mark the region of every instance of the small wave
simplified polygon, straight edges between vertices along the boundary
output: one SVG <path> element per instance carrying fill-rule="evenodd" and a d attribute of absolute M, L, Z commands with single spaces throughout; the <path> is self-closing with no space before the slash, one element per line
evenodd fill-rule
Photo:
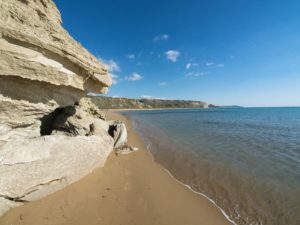
<path fill-rule="evenodd" d="M 156 163 L 160 166 L 168 173 L 170 177 L 180 184 L 184 186 L 194 193 L 200 195 L 204 197 L 217 207 L 228 221 L 235 225 L 239 225 L 235 223 L 236 222 L 232 220 L 221 207 L 216 204 L 216 202 L 204 194 L 200 192 L 196 191 L 189 185 L 184 183 L 179 180 L 167 169 L 160 164 L 156 162 L 154 157 L 149 148 L 147 147 L 147 149 L 149 152 L 152 158 L 152 162 Z M 148 146 L 152 145 L 151 144 L 151 143 L 147 145 Z"/>

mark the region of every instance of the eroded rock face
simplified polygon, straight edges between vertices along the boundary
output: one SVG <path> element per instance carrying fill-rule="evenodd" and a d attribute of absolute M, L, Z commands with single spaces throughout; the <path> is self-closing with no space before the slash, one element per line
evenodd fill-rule
<path fill-rule="evenodd" d="M 108 155 L 114 148 L 114 140 L 108 133 L 109 124 L 103 120 L 102 116 L 98 109 L 90 103 L 80 100 L 88 92 L 105 93 L 112 82 L 106 66 L 100 62 L 69 35 L 63 28 L 60 14 L 54 3 L 50 0 L 0 0 L 0 7 L 0 215 L 11 208 L 21 204 L 26 201 L 35 200 L 81 178 L 96 167 L 103 166 Z"/>
<path fill-rule="evenodd" d="M 79 135 L 84 136 L 88 136 L 95 135 L 95 132 L 99 129 L 105 130 L 107 134 L 109 125 L 107 122 L 100 118 L 96 118 L 84 110 L 79 106 L 67 106 L 69 107 L 62 108 L 59 113 L 54 120 L 50 129 L 51 134 L 61 134 L 69 136 L 75 136 Z"/>
<path fill-rule="evenodd" d="M 104 92 L 111 83 L 111 77 L 107 75 L 107 67 L 101 63 L 77 42 L 62 28 L 61 23 L 62 23 L 60 14 L 55 5 L 51 0 L 1 0 L 0 7 L 0 28 L 1 38 L 0 42 L 1 50 L 1 75 L 22 77 L 27 79 L 47 82 L 52 84 L 70 86 L 77 89 L 98 92 Z M 14 62 L 13 66 L 10 62 Z"/>
<path fill-rule="evenodd" d="M 61 16 L 54 3 L 49 0 L 1 0 L 0 6 L 0 93 L 5 97 L 10 98 L 15 101 L 23 100 L 28 101 L 28 105 L 43 103 L 48 110 L 52 110 L 57 107 L 71 105 L 78 101 L 87 92 L 93 92 L 104 93 L 111 84 L 111 78 L 108 73 L 106 66 L 101 63 L 77 42 L 65 31 L 61 25 Z M 1 96 L 0 106 L 3 100 Z M 41 113 L 45 113 L 44 108 Z"/>

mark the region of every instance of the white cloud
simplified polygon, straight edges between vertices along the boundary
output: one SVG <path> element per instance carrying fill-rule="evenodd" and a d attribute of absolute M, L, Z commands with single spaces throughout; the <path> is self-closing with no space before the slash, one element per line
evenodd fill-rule
<path fill-rule="evenodd" d="M 130 60 L 134 60 L 136 58 L 135 54 L 130 54 L 126 55 L 126 59 L 127 58 Z"/>
<path fill-rule="evenodd" d="M 166 51 L 165 54 L 168 60 L 173 61 L 171 62 L 176 62 L 179 56 L 180 56 L 180 52 L 175 50 L 168 50 L 170 51 Z"/>
<path fill-rule="evenodd" d="M 168 84 L 165 82 L 159 82 L 158 85 L 161 86 L 166 86 Z"/>
<path fill-rule="evenodd" d="M 125 77 L 125 80 L 132 81 L 137 81 L 143 79 L 143 77 L 139 74 L 135 72 L 133 73 L 131 74 L 133 75 Z"/>
<path fill-rule="evenodd" d="M 192 66 L 198 66 L 198 63 L 187 63 L 186 66 L 186 70 L 190 69 Z"/>
<path fill-rule="evenodd" d="M 215 65 L 214 64 L 214 62 L 208 62 L 204 65 L 209 66 Z"/>
<path fill-rule="evenodd" d="M 121 69 L 118 63 L 112 59 L 108 60 L 105 60 L 99 57 L 98 56 L 98 60 L 102 61 L 104 63 L 108 66 L 108 69 L 110 73 L 119 72 L 121 71 Z"/>
<path fill-rule="evenodd" d="M 185 76 L 186 77 L 197 77 L 204 76 L 208 74 L 208 72 L 188 72 L 190 73 L 186 73 Z"/>
<path fill-rule="evenodd" d="M 111 74 L 112 80 L 112 84 L 115 85 L 118 83 L 119 83 L 119 76 L 115 74 Z"/>
<path fill-rule="evenodd" d="M 215 66 L 220 68 L 225 66 L 223 65 L 225 64 L 220 63 L 210 62 L 206 62 L 205 65 L 208 66 Z"/>
<path fill-rule="evenodd" d="M 155 99 L 155 97 L 153 96 L 146 95 L 142 95 L 141 98 L 144 99 Z"/>
<path fill-rule="evenodd" d="M 142 99 L 150 99 L 165 100 L 170 100 L 172 99 L 162 97 L 158 97 L 146 95 L 142 95 L 141 98 Z"/>
<path fill-rule="evenodd" d="M 169 39 L 169 35 L 167 34 L 162 34 L 155 36 L 153 39 L 153 41 L 158 42 L 156 41 L 161 41 L 168 40 Z"/>
<path fill-rule="evenodd" d="M 102 94 L 90 92 L 86 94 L 88 95 L 87 96 L 97 97 L 98 96 L 102 96 Z"/>
<path fill-rule="evenodd" d="M 97 58 L 108 66 L 108 70 L 112 78 L 112 85 L 114 85 L 118 83 L 120 79 L 119 80 L 119 76 L 114 73 L 116 73 L 121 71 L 121 69 L 117 62 L 112 59 L 108 60 L 105 60 L 99 57 Z"/>
<path fill-rule="evenodd" d="M 108 65 L 108 69 L 110 73 L 120 72 L 121 71 L 120 67 L 117 62 L 116 62 L 112 59 L 108 60 L 104 60 L 104 63 Z"/>

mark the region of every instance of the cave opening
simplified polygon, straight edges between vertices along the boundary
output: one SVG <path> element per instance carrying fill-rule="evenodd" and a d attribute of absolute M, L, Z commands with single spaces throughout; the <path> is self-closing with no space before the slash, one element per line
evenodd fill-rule
<path fill-rule="evenodd" d="M 56 108 L 54 111 L 42 117 L 41 120 L 40 132 L 41 136 L 50 135 L 52 135 L 51 134 L 53 130 L 53 126 L 55 119 L 56 121 L 57 116 L 61 114 L 64 108 Z"/>

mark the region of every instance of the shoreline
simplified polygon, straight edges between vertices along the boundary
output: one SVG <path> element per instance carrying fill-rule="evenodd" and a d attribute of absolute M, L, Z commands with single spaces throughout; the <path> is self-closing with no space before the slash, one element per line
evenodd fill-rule
<path fill-rule="evenodd" d="M 218 208 L 223 215 L 227 220 L 229 222 L 234 225 L 238 225 L 234 222 L 236 221 L 231 220 L 230 218 L 223 209 L 219 206 L 217 204 L 214 200 L 210 198 L 203 193 L 197 191 L 193 189 L 192 188 L 190 185 L 184 183 L 179 180 L 166 168 L 162 165 L 155 161 L 155 157 L 154 156 L 145 144 L 144 143 L 145 150 L 147 150 L 151 157 L 153 163 L 154 163 L 159 166 L 165 171 L 166 171 L 171 178 L 190 191 L 206 199 L 216 207 Z M 139 134 L 137 134 L 137 133 L 132 126 L 132 122 L 129 116 L 124 115 L 119 113 L 119 112 L 124 111 L 131 111 L 127 109 L 120 110 L 109 110 L 107 111 L 111 111 L 123 117 L 123 121 L 126 123 L 126 127 L 130 128 L 130 130 L 131 130 L 141 138 Z M 156 108 L 154 109 L 130 109 L 133 110 L 155 110 L 174 109 L 210 109 L 208 108 Z"/>
<path fill-rule="evenodd" d="M 150 150 L 147 149 L 151 155 L 152 157 L 152 161 L 160 166 L 168 173 L 170 177 L 180 184 L 185 187 L 190 191 L 194 193 L 203 197 L 204 197 L 218 208 L 222 213 L 227 220 L 234 225 L 237 225 L 234 221 L 230 219 L 230 218 L 222 208 L 216 204 L 216 202 L 207 196 L 203 193 L 199 192 L 195 190 L 189 185 L 184 183 L 179 180 L 167 169 L 160 164 L 156 162 L 154 157 Z"/>
<path fill-rule="evenodd" d="M 171 178 L 185 187 L 190 191 L 205 198 L 217 207 L 222 213 L 227 220 L 234 225 L 237 225 L 226 213 L 215 201 L 207 196 L 203 193 L 195 190 L 189 185 L 179 180 L 166 168 L 162 165 L 155 161 L 155 157 L 154 156 L 148 148 L 148 146 L 145 146 L 146 150 L 148 151 L 152 158 L 152 162 L 155 163 L 167 172 Z M 132 122 L 128 116 L 121 114 L 130 124 Z M 132 126 L 131 129 L 136 133 L 137 133 Z M 176 108 L 178 109 L 182 109 L 183 108 Z M 189 108 L 185 108 L 183 109 L 188 109 Z M 117 113 L 119 114 L 120 113 L 116 112 Z M 193 109 L 192 107 L 191 109 Z"/>
<path fill-rule="evenodd" d="M 52 225 L 64 224 L 68 225 L 95 224 L 147 224 L 151 225 L 156 224 L 166 225 L 169 224 L 176 225 L 189 224 L 224 225 L 233 224 L 228 221 L 220 208 L 214 204 L 205 196 L 200 193 L 197 193 L 181 182 L 174 178 L 170 172 L 154 161 L 152 154 L 147 150 L 139 136 L 133 129 L 128 118 L 112 111 L 105 111 L 107 119 L 123 120 L 127 126 L 128 132 L 128 141 L 130 146 L 138 147 L 140 150 L 127 155 L 121 155 L 117 156 L 112 152 L 103 168 L 97 169 L 82 179 L 42 199 L 28 203 L 23 206 L 13 209 L 0 218 L 0 224 L 25 225 L 51 224 Z"/>
<path fill-rule="evenodd" d="M 165 168 L 162 168 L 168 173 L 170 177 L 174 179 L 174 180 L 182 185 L 188 189 L 192 192 L 203 197 L 204 197 L 215 206 L 219 209 L 225 218 L 232 224 L 237 225 L 233 220 L 231 220 L 224 210 L 216 204 L 216 202 L 207 196 L 203 193 L 196 191 L 189 185 L 184 183 L 177 179 L 175 177 L 170 171 Z"/>

